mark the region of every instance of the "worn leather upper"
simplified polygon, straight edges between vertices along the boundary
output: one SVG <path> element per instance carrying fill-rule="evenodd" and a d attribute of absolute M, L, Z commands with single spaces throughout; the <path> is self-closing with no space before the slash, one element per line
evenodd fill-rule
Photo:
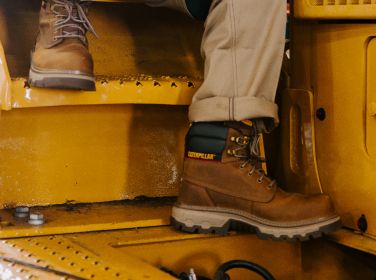
<path fill-rule="evenodd" d="M 72 25 L 72 20 L 71 20 L 59 26 L 65 26 L 61 28 L 56 28 L 56 24 L 60 20 L 59 13 L 63 15 L 67 13 L 62 7 L 54 7 L 54 1 L 43 1 L 40 12 L 39 27 L 39 33 L 37 38 L 35 47 L 32 53 L 31 65 L 34 70 L 45 72 L 60 72 L 76 74 L 82 74 L 93 75 L 93 63 L 92 58 L 88 50 L 86 40 L 81 39 L 87 31 L 83 32 Z M 68 32 L 71 34 L 77 33 L 80 37 L 63 38 L 62 36 Z M 76 15 L 77 13 L 74 7 L 71 13 Z M 86 28 L 80 27 L 84 30 Z"/>
<path fill-rule="evenodd" d="M 258 218 L 277 223 L 284 223 L 315 222 L 332 217 L 337 216 L 330 199 L 327 195 L 320 194 L 314 195 L 306 195 L 294 193 L 286 193 L 275 184 L 261 172 L 257 171 L 257 166 L 248 163 L 244 164 L 246 159 L 237 157 L 231 155 L 231 151 L 238 148 L 238 144 L 232 140 L 245 136 L 253 137 L 251 128 L 239 122 L 236 127 L 229 127 L 226 142 L 221 161 L 186 158 L 184 164 L 184 172 L 182 181 L 182 185 L 179 196 L 179 204 L 189 207 L 199 206 L 202 207 L 217 207 L 245 212 Z"/>

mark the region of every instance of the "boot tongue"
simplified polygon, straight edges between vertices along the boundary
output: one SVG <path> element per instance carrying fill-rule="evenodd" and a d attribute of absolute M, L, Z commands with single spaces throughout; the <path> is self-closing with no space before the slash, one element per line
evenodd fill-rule
<path fill-rule="evenodd" d="M 222 161 L 224 162 L 243 161 L 249 159 L 250 155 L 250 144 L 254 139 L 256 132 L 254 128 L 253 128 L 251 124 L 246 124 L 242 122 L 225 122 L 225 126 L 228 127 L 228 132 L 226 144 L 223 154 Z"/>
<path fill-rule="evenodd" d="M 67 26 L 63 28 L 62 27 L 63 33 L 70 33 L 76 35 L 84 35 L 81 30 L 81 33 L 78 27 L 80 25 L 72 19 L 76 19 L 80 18 L 78 16 L 78 12 L 77 7 L 75 1 L 73 1 L 74 3 L 74 5 L 72 5 L 72 11 L 71 9 L 70 14 L 69 16 L 69 12 L 66 9 L 62 8 L 61 7 L 61 12 L 64 16 L 68 17 L 70 16 L 70 18 L 67 22 L 66 24 Z"/>
<path fill-rule="evenodd" d="M 59 34 L 59 39 L 63 39 L 72 38 L 80 40 L 84 45 L 87 45 L 86 33 L 88 29 L 90 31 L 96 36 L 97 36 L 94 29 L 88 19 L 86 15 L 88 10 L 89 3 L 84 1 L 76 0 L 51 0 L 51 8 L 52 12 L 56 14 L 56 20 L 55 27 Z"/>

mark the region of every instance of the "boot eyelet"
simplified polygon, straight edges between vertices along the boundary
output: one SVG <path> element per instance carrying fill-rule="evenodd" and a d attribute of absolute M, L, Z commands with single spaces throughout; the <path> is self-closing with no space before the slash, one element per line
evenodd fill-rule
<path fill-rule="evenodd" d="M 257 181 L 260 185 L 263 181 L 262 179 L 258 178 Z"/>
<path fill-rule="evenodd" d="M 244 145 L 249 144 L 249 139 L 250 141 L 249 137 L 245 136 L 241 137 L 237 137 L 235 141 L 236 141 L 236 143 L 240 145 Z"/>
<path fill-rule="evenodd" d="M 252 176 L 253 174 L 253 172 L 249 172 L 248 175 L 248 176 Z"/>

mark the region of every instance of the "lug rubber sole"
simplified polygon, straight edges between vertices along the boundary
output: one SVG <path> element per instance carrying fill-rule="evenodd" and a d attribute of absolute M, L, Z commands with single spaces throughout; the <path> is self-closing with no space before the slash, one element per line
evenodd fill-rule
<path fill-rule="evenodd" d="M 302 225 L 273 225 L 258 221 L 240 214 L 213 210 L 200 210 L 183 208 L 175 206 L 172 211 L 171 223 L 176 229 L 190 233 L 211 233 L 225 235 L 231 230 L 238 230 L 256 233 L 260 239 L 293 240 L 298 240 L 303 241 L 318 238 L 326 234 L 333 232 L 341 227 L 340 217 L 329 218 L 326 220 L 315 223 Z"/>
<path fill-rule="evenodd" d="M 95 82 L 95 78 L 91 76 L 82 74 L 63 73 L 53 72 L 53 73 L 37 71 L 31 68 L 29 72 L 29 79 L 28 81 L 31 86 L 44 88 L 67 89 L 79 90 L 92 91 L 96 90 Z"/>

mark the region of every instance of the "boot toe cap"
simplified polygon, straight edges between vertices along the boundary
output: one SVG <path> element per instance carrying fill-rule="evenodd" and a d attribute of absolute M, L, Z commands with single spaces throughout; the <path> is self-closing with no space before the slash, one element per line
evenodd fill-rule
<path fill-rule="evenodd" d="M 76 45 L 63 47 L 59 48 L 45 49 L 37 48 L 35 52 L 32 55 L 32 67 L 38 71 L 47 72 L 65 72 L 75 74 L 80 74 L 93 75 L 93 63 L 92 58 L 90 54 L 84 46 L 77 44 Z"/>

